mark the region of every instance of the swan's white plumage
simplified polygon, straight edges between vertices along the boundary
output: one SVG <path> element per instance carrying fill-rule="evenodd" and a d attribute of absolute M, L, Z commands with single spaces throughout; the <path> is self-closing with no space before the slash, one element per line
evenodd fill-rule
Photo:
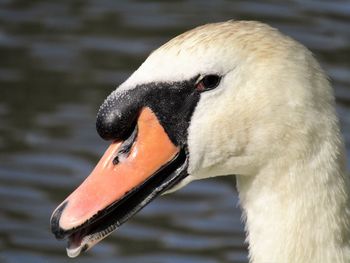
<path fill-rule="evenodd" d="M 344 148 L 334 107 L 333 91 L 321 68 L 308 50 L 297 42 L 266 25 L 256 22 L 229 22 L 209 24 L 187 32 L 173 39 L 151 54 L 135 73 L 118 90 L 133 88 L 138 84 L 157 81 L 176 81 L 189 79 L 199 74 L 219 74 L 223 77 L 218 89 L 203 93 L 192 117 L 188 133 L 188 142 L 190 157 L 189 175 L 180 187 L 193 180 L 214 176 L 236 174 L 241 205 L 244 212 L 251 263 L 350 263 L 350 223 L 349 178 L 345 175 Z"/>

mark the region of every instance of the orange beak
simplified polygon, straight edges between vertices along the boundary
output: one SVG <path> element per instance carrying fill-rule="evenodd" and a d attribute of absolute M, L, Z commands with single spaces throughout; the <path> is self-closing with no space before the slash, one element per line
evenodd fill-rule
<path fill-rule="evenodd" d="M 186 162 L 180 158 L 180 148 L 172 143 L 164 129 L 153 112 L 148 108 L 142 108 L 137 123 L 137 136 L 134 130 L 134 137 L 123 142 L 113 142 L 109 147 L 95 168 L 89 176 L 54 212 L 51 219 L 52 232 L 59 238 L 69 237 L 67 252 L 69 256 L 75 257 L 82 251 L 86 250 L 106 236 L 139 210 L 158 194 L 172 186 L 179 176 L 183 169 L 178 169 Z M 169 169 L 171 163 L 177 163 L 174 167 Z"/>

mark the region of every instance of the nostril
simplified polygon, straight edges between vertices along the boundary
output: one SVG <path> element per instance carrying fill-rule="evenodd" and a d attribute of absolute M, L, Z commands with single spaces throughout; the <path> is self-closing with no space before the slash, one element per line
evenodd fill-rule
<path fill-rule="evenodd" d="M 138 130 L 138 128 L 136 124 L 135 127 L 133 131 L 127 139 L 123 141 L 122 145 L 120 147 L 116 156 L 113 161 L 114 166 L 115 165 L 119 163 L 121 161 L 126 159 L 129 155 L 132 147 L 134 143 L 137 136 Z"/>

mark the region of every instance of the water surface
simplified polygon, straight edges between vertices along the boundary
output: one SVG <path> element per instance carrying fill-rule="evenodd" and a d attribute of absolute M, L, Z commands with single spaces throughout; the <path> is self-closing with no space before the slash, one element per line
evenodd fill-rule
<path fill-rule="evenodd" d="M 0 0 L 0 261 L 8 263 L 23 262 L 70 262 L 65 253 L 65 243 L 56 241 L 49 232 L 49 218 L 56 205 L 74 189 L 90 171 L 106 147 L 106 143 L 97 136 L 94 125 L 97 109 L 107 95 L 131 73 L 136 69 L 152 50 L 176 35 L 195 26 L 210 22 L 232 19 L 250 19 L 264 21 L 297 39 L 311 49 L 331 77 L 337 98 L 337 106 L 348 148 L 350 150 L 350 3 L 346 1 L 201 1 L 120 1 L 106 0 L 82 1 Z M 86 254 L 73 262 L 102 262 L 197 263 L 247 262 L 247 255 L 237 198 L 232 179 L 218 178 L 194 183 L 175 194 L 159 198 L 112 235 Z"/>

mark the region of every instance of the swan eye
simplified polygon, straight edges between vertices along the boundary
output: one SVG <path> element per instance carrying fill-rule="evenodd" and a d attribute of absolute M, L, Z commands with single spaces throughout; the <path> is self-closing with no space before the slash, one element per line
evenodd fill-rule
<path fill-rule="evenodd" d="M 221 78 L 220 76 L 216 75 L 205 75 L 196 85 L 196 89 L 199 91 L 205 91 L 210 90 L 215 88 L 219 85 Z"/>

